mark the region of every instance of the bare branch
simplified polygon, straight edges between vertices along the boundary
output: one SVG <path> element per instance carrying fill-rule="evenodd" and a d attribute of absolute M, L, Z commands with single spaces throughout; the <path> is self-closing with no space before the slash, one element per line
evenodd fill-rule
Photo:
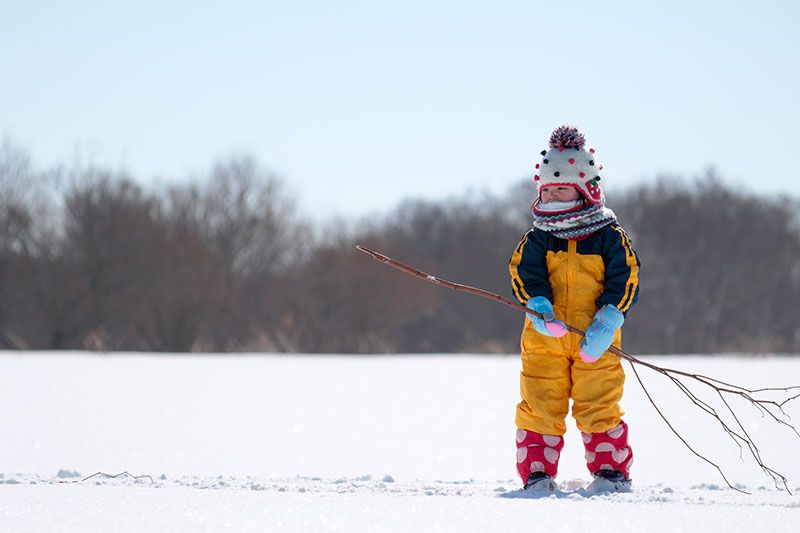
<path fill-rule="evenodd" d="M 143 475 L 135 476 L 126 471 L 113 475 L 102 472 L 97 472 L 80 480 L 60 481 L 62 483 L 73 483 L 84 482 L 95 477 L 101 477 L 112 478 L 112 479 L 125 476 L 132 478 L 135 481 L 139 479 L 148 479 L 152 485 L 153 484 L 156 483 L 150 475 Z"/>

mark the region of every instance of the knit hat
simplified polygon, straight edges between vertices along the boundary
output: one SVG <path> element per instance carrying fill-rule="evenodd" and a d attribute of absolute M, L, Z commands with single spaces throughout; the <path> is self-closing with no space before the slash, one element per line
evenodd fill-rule
<path fill-rule="evenodd" d="M 534 177 L 540 196 L 542 187 L 547 186 L 574 186 L 588 203 L 595 205 L 602 205 L 606 202 L 599 182 L 602 165 L 597 164 L 594 156 L 595 148 L 584 149 L 585 137 L 575 126 L 563 125 L 554 130 L 551 135 L 549 143 L 550 149 L 542 151 L 543 161 L 535 165 L 536 170 Z"/>

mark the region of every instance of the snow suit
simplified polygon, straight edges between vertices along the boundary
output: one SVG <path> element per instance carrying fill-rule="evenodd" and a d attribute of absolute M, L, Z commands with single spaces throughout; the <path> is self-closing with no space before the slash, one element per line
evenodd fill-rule
<path fill-rule="evenodd" d="M 622 396 L 625 376 L 619 358 L 608 352 L 594 363 L 583 362 L 579 355 L 581 336 L 570 332 L 560 338 L 548 337 L 537 332 L 526 317 L 521 339 L 522 371 L 520 381 L 521 399 L 516 414 L 518 457 L 518 471 L 524 482 L 532 470 L 544 472 L 554 478 L 566 428 L 565 419 L 569 409 L 569 399 L 573 400 L 572 414 L 585 442 L 587 465 L 592 473 L 604 468 L 620 470 L 628 475 L 633 456 L 627 442 L 627 426 L 621 419 L 623 412 L 618 403 Z M 534 296 L 544 296 L 552 302 L 556 319 L 583 330 L 589 326 L 599 308 L 606 304 L 615 305 L 625 316 L 638 297 L 640 262 L 625 231 L 615 222 L 600 229 L 583 240 L 565 240 L 538 229 L 531 229 L 517 245 L 509 265 L 514 296 L 523 306 Z M 616 330 L 613 345 L 619 348 L 621 341 L 620 330 Z"/>

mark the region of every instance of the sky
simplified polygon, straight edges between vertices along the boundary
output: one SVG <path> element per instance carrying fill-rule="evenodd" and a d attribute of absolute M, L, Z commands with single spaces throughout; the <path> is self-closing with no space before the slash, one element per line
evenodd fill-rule
<path fill-rule="evenodd" d="M 28 151 L 37 165 L 47 166 L 81 157 L 127 171 L 143 184 L 182 183 L 209 170 L 213 162 L 237 154 L 250 154 L 284 181 L 302 211 L 318 219 L 383 212 L 409 197 L 439 199 L 473 190 L 501 193 L 530 174 L 553 129 L 564 122 L 579 125 L 603 165 L 605 186 L 626 186 L 670 175 L 697 176 L 713 165 L 728 183 L 769 194 L 800 194 L 794 159 L 800 141 L 797 126 L 800 121 L 800 3 L 788 1 L 741 4 L 729 2 L 531 2 L 406 1 L 402 2 L 138 1 L 13 2 L 0 0 L 0 136 Z"/>

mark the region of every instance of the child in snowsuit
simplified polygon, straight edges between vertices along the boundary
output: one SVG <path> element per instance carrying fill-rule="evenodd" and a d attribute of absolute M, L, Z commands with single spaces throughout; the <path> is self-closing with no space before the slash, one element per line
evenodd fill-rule
<path fill-rule="evenodd" d="M 611 490 L 629 490 L 633 456 L 628 441 L 628 427 L 622 419 L 623 412 L 618 403 L 622 396 L 625 376 L 618 356 L 606 352 L 612 344 L 619 348 L 621 340 L 620 329 L 628 312 L 638 298 L 640 262 L 628 236 L 616 221 L 613 211 L 605 207 L 605 198 L 599 183 L 601 166 L 595 161 L 594 149 L 584 150 L 585 137 L 573 126 L 562 126 L 554 131 L 534 177 L 540 193 L 533 205 L 534 228 L 527 232 L 515 249 L 509 266 L 514 296 L 521 303 L 544 317 L 527 314 L 521 338 L 521 400 L 516 411 L 517 469 L 527 490 L 556 490 L 555 478 L 566 431 L 565 419 L 572 399 L 572 414 L 583 437 L 587 466 L 595 479 L 588 489 Z M 585 331 L 585 337 L 566 331 L 565 323 Z"/>

